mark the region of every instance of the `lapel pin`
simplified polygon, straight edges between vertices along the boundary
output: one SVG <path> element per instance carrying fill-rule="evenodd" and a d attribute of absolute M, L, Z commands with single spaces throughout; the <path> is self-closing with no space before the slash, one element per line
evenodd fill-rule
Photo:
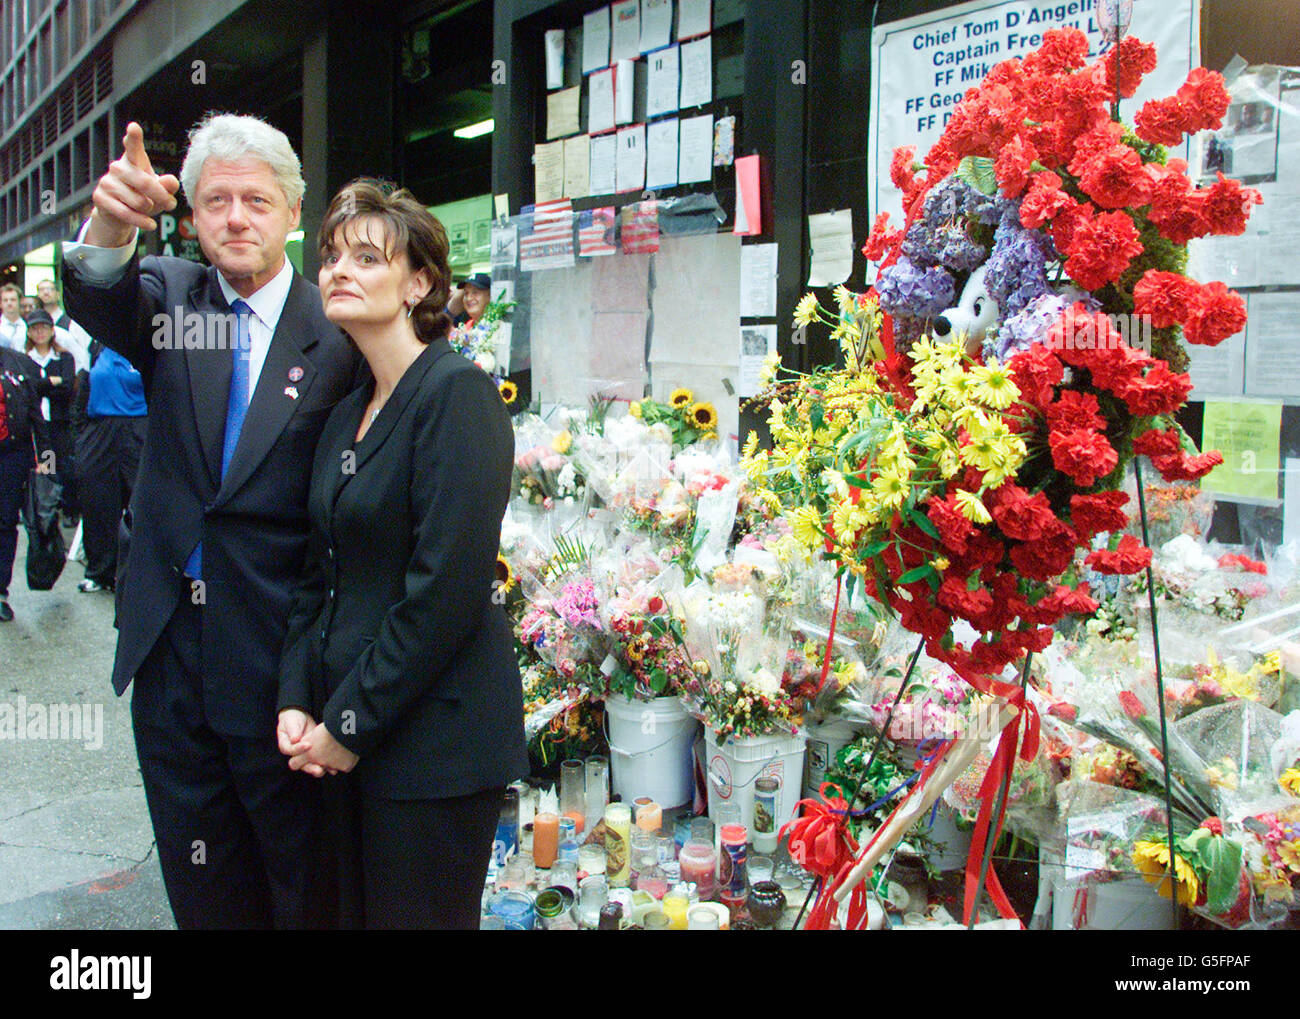
<path fill-rule="evenodd" d="M 284 390 L 284 394 L 295 400 L 298 398 L 299 394 L 296 386 L 287 386 Z"/>
<path fill-rule="evenodd" d="M 303 379 L 304 373 L 303 368 L 295 366 L 289 370 L 288 375 L 289 381 L 295 383 Z"/>

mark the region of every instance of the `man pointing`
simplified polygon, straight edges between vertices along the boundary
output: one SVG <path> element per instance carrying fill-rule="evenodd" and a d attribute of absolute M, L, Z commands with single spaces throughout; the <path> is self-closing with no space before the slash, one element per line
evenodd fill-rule
<path fill-rule="evenodd" d="M 306 492 L 315 446 L 329 409 L 352 387 L 360 359 L 323 314 L 318 290 L 295 272 L 285 257 L 285 236 L 299 224 L 303 183 L 298 158 L 282 133 L 252 116 L 210 115 L 192 131 L 180 179 L 153 171 L 137 124 L 128 124 L 122 157 L 113 162 L 93 193 L 94 210 L 77 243 L 64 246 L 67 309 L 92 335 L 128 358 L 143 376 L 151 414 L 130 512 L 130 544 L 118 593 L 118 642 L 112 683 L 119 695 L 135 680 L 132 711 L 139 760 L 169 898 L 180 928 L 299 926 L 306 923 L 304 866 L 312 819 L 311 778 L 287 770 L 275 744 L 277 663 L 307 538 Z M 209 269 L 179 258 L 136 256 L 137 231 L 156 229 L 155 215 L 174 209 L 179 188 L 185 191 Z M 187 335 L 185 344 L 154 344 L 159 318 L 173 318 L 166 336 Z M 188 331 L 196 319 L 203 324 L 201 340 Z"/>

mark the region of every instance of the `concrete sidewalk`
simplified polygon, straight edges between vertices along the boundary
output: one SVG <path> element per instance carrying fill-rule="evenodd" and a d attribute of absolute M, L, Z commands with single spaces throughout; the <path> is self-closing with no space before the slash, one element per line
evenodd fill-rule
<path fill-rule="evenodd" d="M 153 929 L 173 927 L 153 846 L 153 837 L 135 755 L 128 698 L 116 698 L 109 683 L 116 632 L 112 626 L 112 594 L 76 591 L 85 571 L 79 563 L 70 563 L 51 592 L 28 592 L 24 580 L 25 540 L 21 533 L 10 599 L 17 619 L 0 625 L 0 929 Z"/>

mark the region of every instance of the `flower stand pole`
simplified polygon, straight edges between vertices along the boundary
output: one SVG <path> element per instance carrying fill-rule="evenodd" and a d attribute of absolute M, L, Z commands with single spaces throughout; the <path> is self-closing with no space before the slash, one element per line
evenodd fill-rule
<path fill-rule="evenodd" d="M 1149 561 L 1146 567 L 1147 587 L 1152 631 L 1157 699 L 1159 710 L 1164 799 L 1165 803 L 1169 852 L 1168 876 L 1173 925 L 1174 930 L 1179 929 L 1180 921 L 1177 889 L 1175 844 L 1173 821 L 1174 812 L 1169 760 L 1167 717 L 1156 607 L 1155 588 L 1152 567 Z M 1133 460 L 1143 542 L 1149 549 L 1148 522 L 1140 457 L 1136 455 Z"/>

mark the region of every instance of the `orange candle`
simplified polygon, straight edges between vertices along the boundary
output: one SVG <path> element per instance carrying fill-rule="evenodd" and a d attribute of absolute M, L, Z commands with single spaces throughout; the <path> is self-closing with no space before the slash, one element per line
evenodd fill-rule
<path fill-rule="evenodd" d="M 540 813 L 534 816 L 533 827 L 533 852 L 535 867 L 549 869 L 556 859 L 558 843 L 559 817 L 552 813 Z"/>
<path fill-rule="evenodd" d="M 585 826 L 585 817 L 582 812 L 574 810 L 566 813 L 565 816 L 574 820 L 577 834 L 581 834 Z"/>
<path fill-rule="evenodd" d="M 654 833 L 659 831 L 662 825 L 662 807 L 652 801 L 638 806 L 636 814 L 636 823 L 639 828 L 647 832 Z"/>

